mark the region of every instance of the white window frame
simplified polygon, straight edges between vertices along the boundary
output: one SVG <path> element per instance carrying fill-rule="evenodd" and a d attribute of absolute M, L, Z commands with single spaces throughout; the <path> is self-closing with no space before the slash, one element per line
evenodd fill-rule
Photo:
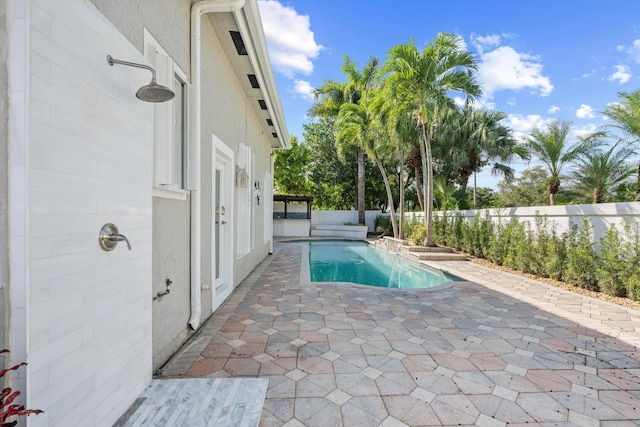
<path fill-rule="evenodd" d="M 185 200 L 188 193 L 187 186 L 187 173 L 189 169 L 188 158 L 188 141 L 189 105 L 189 85 L 186 74 L 171 57 L 145 27 L 144 32 L 144 54 L 156 71 L 157 80 L 159 84 L 174 88 L 176 79 L 183 85 L 183 111 L 182 124 L 183 128 L 182 173 L 182 182 L 177 182 L 172 178 L 176 159 L 174 155 L 174 137 L 175 133 L 174 114 L 174 106 L 177 99 L 167 102 L 154 104 L 154 165 L 153 196 L 158 197 Z"/>

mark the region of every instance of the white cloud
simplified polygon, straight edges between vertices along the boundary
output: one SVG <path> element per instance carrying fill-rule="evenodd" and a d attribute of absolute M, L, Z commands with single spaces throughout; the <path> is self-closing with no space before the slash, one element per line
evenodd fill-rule
<path fill-rule="evenodd" d="M 590 106 L 585 104 L 581 104 L 580 108 L 576 111 L 576 117 L 581 118 L 594 118 L 595 116 L 593 110 L 594 109 Z"/>
<path fill-rule="evenodd" d="M 616 48 L 617 51 L 620 52 L 624 50 L 624 45 L 617 45 Z"/>
<path fill-rule="evenodd" d="M 512 129 L 517 140 L 522 141 L 526 140 L 525 136 L 535 129 L 544 129 L 546 126 L 548 121 L 539 115 L 530 115 L 510 114 L 505 120 L 505 125 Z"/>
<path fill-rule="evenodd" d="M 597 130 L 597 126 L 594 124 L 589 124 L 584 127 L 580 129 L 573 129 L 568 138 L 569 143 L 575 143 L 578 139 L 584 138 L 588 136 Z"/>
<path fill-rule="evenodd" d="M 623 105 L 619 102 L 609 102 L 611 103 L 607 103 L 606 108 L 607 108 L 618 105 Z M 605 114 L 602 114 L 602 119 L 606 121 L 611 120 L 611 118 Z"/>
<path fill-rule="evenodd" d="M 471 101 L 470 105 L 474 108 L 484 109 L 491 110 L 496 110 L 496 103 L 489 101 L 486 97 L 481 97 Z M 466 102 L 465 98 L 457 96 L 454 96 L 454 102 L 459 106 L 463 106 Z"/>
<path fill-rule="evenodd" d="M 638 63 L 640 63 L 640 39 L 636 39 L 631 46 L 628 51 L 632 59 Z"/>
<path fill-rule="evenodd" d="M 560 107 L 554 105 L 550 107 L 548 111 L 549 114 L 553 114 L 557 113 L 560 109 Z"/>
<path fill-rule="evenodd" d="M 548 77 L 542 74 L 542 65 L 539 57 L 515 51 L 511 46 L 501 46 L 492 51 L 481 54 L 478 72 L 478 80 L 482 84 L 484 95 L 490 99 L 497 90 L 510 89 L 516 91 L 525 88 L 531 88 L 535 90 L 542 96 L 548 96 L 554 89 Z"/>
<path fill-rule="evenodd" d="M 313 88 L 309 82 L 302 80 L 295 80 L 293 87 L 289 90 L 290 92 L 299 95 L 303 99 L 313 101 L 314 97 L 313 92 Z"/>
<path fill-rule="evenodd" d="M 484 54 L 485 49 L 494 47 L 500 45 L 502 37 L 501 35 L 494 34 L 483 36 L 479 36 L 472 34 L 470 38 L 473 46 L 475 47 L 479 54 Z"/>
<path fill-rule="evenodd" d="M 623 84 L 630 80 L 631 76 L 630 68 L 625 65 L 615 65 L 614 67 L 616 71 L 607 79 L 610 81 L 617 81 L 621 84 Z"/>
<path fill-rule="evenodd" d="M 292 77 L 298 73 L 308 75 L 312 72 L 314 67 L 312 60 L 318 56 L 323 47 L 315 42 L 314 35 L 310 28 L 310 20 L 308 15 L 300 15 L 291 7 L 286 7 L 275 0 L 259 0 L 259 6 L 264 30 L 267 41 L 272 64 L 275 69 L 286 76 Z"/>

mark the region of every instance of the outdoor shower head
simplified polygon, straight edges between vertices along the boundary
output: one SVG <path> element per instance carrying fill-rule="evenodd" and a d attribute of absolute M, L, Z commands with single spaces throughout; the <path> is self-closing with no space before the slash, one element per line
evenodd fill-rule
<path fill-rule="evenodd" d="M 110 66 L 117 64 L 146 69 L 152 72 L 152 77 L 151 82 L 147 85 L 143 86 L 137 91 L 136 96 L 139 99 L 146 102 L 163 102 L 168 101 L 174 98 L 175 94 L 171 89 L 156 82 L 156 72 L 152 67 L 142 64 L 114 59 L 111 55 L 107 55 L 107 61 Z"/>

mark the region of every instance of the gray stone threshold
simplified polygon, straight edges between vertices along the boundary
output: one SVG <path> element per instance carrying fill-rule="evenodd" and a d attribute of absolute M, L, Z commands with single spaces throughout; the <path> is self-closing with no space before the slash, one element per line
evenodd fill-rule
<path fill-rule="evenodd" d="M 136 401 L 137 406 L 126 419 L 120 420 L 114 425 L 130 427 L 146 426 L 181 427 L 202 427 L 206 426 L 251 427 L 258 426 L 269 381 L 267 378 L 182 378 L 178 379 L 154 379 Z"/>

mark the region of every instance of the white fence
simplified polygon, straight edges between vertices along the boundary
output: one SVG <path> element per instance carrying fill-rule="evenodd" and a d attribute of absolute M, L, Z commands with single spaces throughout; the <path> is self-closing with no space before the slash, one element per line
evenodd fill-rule
<path fill-rule="evenodd" d="M 279 205 L 274 202 L 274 236 L 283 237 L 307 237 L 311 235 L 311 230 L 323 225 L 344 225 L 345 223 L 354 224 L 358 224 L 358 211 L 352 210 L 337 210 L 333 211 L 325 210 L 313 210 L 311 214 L 311 221 L 306 219 L 306 204 L 289 204 L 288 209 L 289 219 L 285 219 L 281 218 L 284 208 L 284 204 Z M 365 213 L 365 222 L 369 232 L 374 231 L 375 218 L 380 215 L 387 215 L 378 210 L 367 210 Z"/>
<path fill-rule="evenodd" d="M 565 233 L 572 224 L 581 224 L 583 218 L 587 218 L 592 226 L 596 244 L 611 225 L 615 224 L 619 231 L 623 230 L 625 221 L 640 222 L 640 202 L 626 202 L 624 203 L 590 204 L 580 205 L 547 206 L 512 208 L 496 208 L 477 210 L 470 210 L 435 212 L 436 215 L 456 216 L 461 215 L 472 221 L 474 215 L 488 216 L 496 223 L 506 223 L 513 219 L 535 226 L 536 217 L 546 217 L 549 228 L 555 225 L 557 234 Z M 318 225 L 339 225 L 358 222 L 358 212 L 354 210 L 331 211 L 327 210 L 313 210 L 311 216 L 311 230 Z M 366 224 L 370 232 L 374 231 L 375 218 L 380 215 L 387 216 L 389 215 L 378 210 L 368 210 L 365 214 Z M 419 219 L 423 217 L 423 212 L 407 212 L 404 217 Z"/>
<path fill-rule="evenodd" d="M 342 225 L 346 223 L 357 224 L 358 222 L 358 210 L 313 210 L 311 217 L 311 229 L 316 228 L 317 225 Z M 367 226 L 369 232 L 373 232 L 374 228 L 375 218 L 380 215 L 387 215 L 389 214 L 384 214 L 379 210 L 367 210 L 365 213 L 365 223 Z"/>
<path fill-rule="evenodd" d="M 619 231 L 623 231 L 625 221 L 640 222 L 640 202 L 626 202 L 624 203 L 616 203 L 552 206 L 547 206 L 512 208 L 496 208 L 477 210 L 470 210 L 435 212 L 436 215 L 456 216 L 461 215 L 470 220 L 476 215 L 489 216 L 493 222 L 505 224 L 514 218 L 522 223 L 529 223 L 534 230 L 536 217 L 546 217 L 549 227 L 555 226 L 558 234 L 568 231 L 571 223 L 580 225 L 585 217 L 592 225 L 596 244 L 613 223 Z M 423 212 L 407 213 L 407 217 L 423 218 Z"/>

